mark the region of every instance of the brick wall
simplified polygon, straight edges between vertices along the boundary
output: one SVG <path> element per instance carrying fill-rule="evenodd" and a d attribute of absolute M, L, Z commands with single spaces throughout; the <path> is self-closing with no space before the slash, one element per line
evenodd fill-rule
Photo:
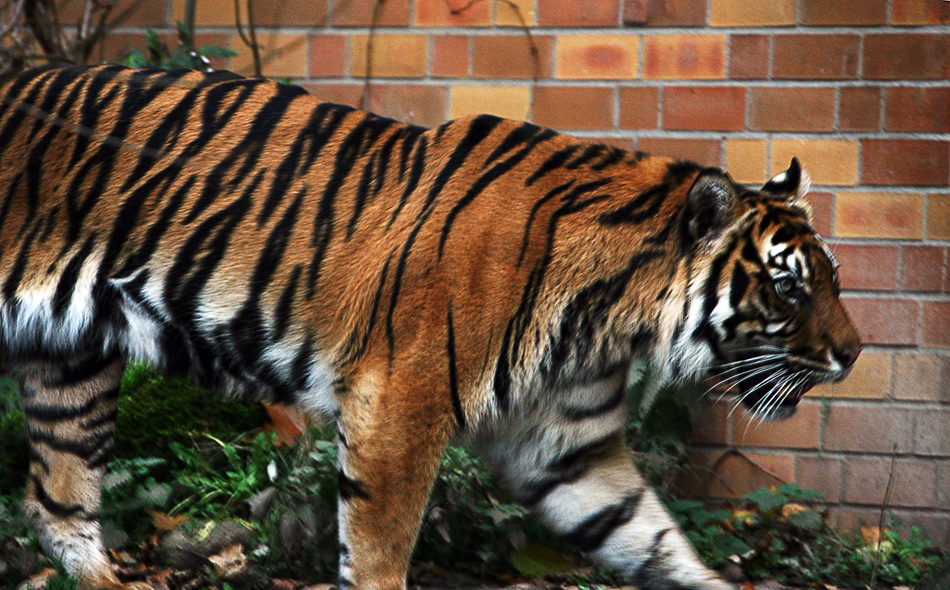
<path fill-rule="evenodd" d="M 695 464 L 715 468 L 718 478 L 698 478 L 699 487 L 714 497 L 730 497 L 775 481 L 792 481 L 824 492 L 845 525 L 862 518 L 875 522 L 894 461 L 890 508 L 908 524 L 925 524 L 934 539 L 950 547 L 950 101 L 950 1 L 935 0 L 470 0 L 388 0 L 380 11 L 372 51 L 373 81 L 368 106 L 376 112 L 426 125 L 473 112 L 487 112 L 532 121 L 584 137 L 728 168 L 739 182 L 761 183 L 797 155 L 813 175 L 816 224 L 840 257 L 845 300 L 868 345 L 848 381 L 811 392 L 795 419 L 774 425 L 751 424 L 724 405 L 709 407 L 709 421 L 697 438 Z M 372 0 L 253 0 L 267 75 L 293 79 L 327 100 L 356 104 L 361 94 L 372 12 Z M 101 57 L 112 60 L 126 48 L 142 45 L 145 26 L 170 35 L 185 0 L 146 1 L 103 45 Z M 251 57 L 234 32 L 234 0 L 198 0 L 199 42 L 229 46 L 241 54 L 226 65 L 247 74 Z M 539 60 L 531 59 L 531 47 L 512 6 L 520 7 Z"/>

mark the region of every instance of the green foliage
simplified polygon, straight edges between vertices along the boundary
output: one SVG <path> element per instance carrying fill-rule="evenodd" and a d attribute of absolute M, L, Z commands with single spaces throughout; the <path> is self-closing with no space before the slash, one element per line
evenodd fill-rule
<path fill-rule="evenodd" d="M 20 396 L 15 382 L 10 377 L 0 377 L 0 494 L 6 494 L 23 486 L 28 466 L 28 445 L 25 432 L 25 425 Z"/>
<path fill-rule="evenodd" d="M 158 34 L 151 30 L 146 30 L 147 44 L 145 53 L 136 49 L 120 61 L 121 65 L 135 68 L 156 67 L 166 69 L 194 69 L 204 71 L 210 70 L 210 59 L 222 59 L 235 56 L 235 51 L 217 46 L 204 46 L 195 48 L 192 32 L 182 23 L 178 22 L 177 29 L 179 44 L 178 50 L 172 51 Z"/>
<path fill-rule="evenodd" d="M 159 511 L 164 510 L 168 503 L 172 492 L 172 485 L 158 481 L 153 473 L 165 467 L 167 462 L 159 458 L 135 458 L 133 459 L 115 459 L 110 463 L 102 484 L 103 498 L 102 518 L 104 533 L 107 537 L 112 536 L 110 546 L 117 545 L 135 544 L 152 532 L 151 522 L 148 518 L 148 511 L 153 510 Z M 121 543 L 121 539 L 130 539 L 125 543 Z"/>
<path fill-rule="evenodd" d="M 427 561 L 442 567 L 461 569 L 481 575 L 491 572 L 510 571 L 511 566 L 526 563 L 526 558 L 518 562 L 517 551 L 524 545 L 526 533 L 545 547 L 548 539 L 533 519 L 529 519 L 528 510 L 513 502 L 500 490 L 476 456 L 463 448 L 451 447 L 446 452 L 432 492 L 415 557 L 417 561 Z"/>
<path fill-rule="evenodd" d="M 222 440 L 232 440 L 246 432 L 260 428 L 266 421 L 266 414 L 260 404 L 228 401 L 213 393 L 198 387 L 189 380 L 162 376 L 154 369 L 144 365 L 133 365 L 127 371 L 123 380 L 119 403 L 115 444 L 117 458 L 155 457 L 168 460 L 177 457 L 169 445 L 187 440 L 188 433 L 208 433 Z"/>
<path fill-rule="evenodd" d="M 273 443 L 274 435 L 258 433 L 249 444 L 239 440 L 227 443 L 211 435 L 204 435 L 211 445 L 194 444 L 187 446 L 176 442 L 170 443 L 171 448 L 184 467 L 176 479 L 185 492 L 185 497 L 170 510 L 173 515 L 182 513 L 201 518 L 220 519 L 234 515 L 237 509 L 254 495 L 272 484 L 272 477 L 268 473 L 269 468 L 276 474 L 274 463 L 277 457 L 277 450 Z"/>

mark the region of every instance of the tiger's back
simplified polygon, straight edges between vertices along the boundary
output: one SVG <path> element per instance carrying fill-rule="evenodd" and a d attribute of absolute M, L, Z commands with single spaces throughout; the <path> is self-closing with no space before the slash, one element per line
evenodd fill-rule
<path fill-rule="evenodd" d="M 650 357 L 668 379 L 699 375 L 734 347 L 715 286 L 724 282 L 741 295 L 724 297 L 744 326 L 738 341 L 776 333 L 740 307 L 769 276 L 736 282 L 742 239 L 768 241 L 784 226 L 792 238 L 805 236 L 798 280 L 830 282 L 835 271 L 794 202 L 746 191 L 700 166 L 575 140 L 533 125 L 486 116 L 464 118 L 427 130 L 338 105 L 319 103 L 297 88 L 233 75 L 98 68 L 33 71 L 5 83 L 0 113 L 0 357 L 22 382 L 34 454 L 25 507 L 43 543 L 90 587 L 119 587 L 98 540 L 98 486 L 111 442 L 118 378 L 127 359 L 143 360 L 214 384 L 235 383 L 275 402 L 293 403 L 335 421 L 340 437 L 341 586 L 402 588 L 417 527 L 442 449 L 453 435 L 480 448 L 504 483 L 563 535 L 641 584 L 711 590 L 725 587 L 699 563 L 620 445 L 624 367 L 635 353 Z M 812 288 L 838 307 L 781 335 L 791 341 L 831 333 L 840 357 L 856 356 L 856 336 L 832 289 Z M 797 198 L 799 181 L 791 170 L 770 191 Z M 834 351 L 822 351 L 830 367 L 821 379 L 841 378 L 853 361 L 836 364 Z M 790 374 L 781 396 L 798 396 L 813 383 Z M 80 483 L 62 480 L 68 472 L 85 474 Z"/>

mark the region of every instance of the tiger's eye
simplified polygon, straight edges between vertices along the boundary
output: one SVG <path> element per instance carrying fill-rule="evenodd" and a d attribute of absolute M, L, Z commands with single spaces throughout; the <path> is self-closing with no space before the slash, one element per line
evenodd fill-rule
<path fill-rule="evenodd" d="M 775 288 L 778 293 L 783 296 L 790 296 L 796 286 L 796 281 L 790 277 L 783 277 L 775 280 Z"/>

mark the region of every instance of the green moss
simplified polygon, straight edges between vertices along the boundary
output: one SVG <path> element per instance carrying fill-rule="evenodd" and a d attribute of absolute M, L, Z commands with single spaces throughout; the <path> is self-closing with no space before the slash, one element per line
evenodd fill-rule
<path fill-rule="evenodd" d="M 191 380 L 165 377 L 152 368 L 141 365 L 133 365 L 127 371 L 123 380 L 118 409 L 115 455 L 121 458 L 150 457 L 173 458 L 168 443 L 179 442 L 190 433 L 208 433 L 225 440 L 233 439 L 243 433 L 261 427 L 266 421 L 266 414 L 260 404 L 229 401 L 214 393 L 198 387 Z"/>

